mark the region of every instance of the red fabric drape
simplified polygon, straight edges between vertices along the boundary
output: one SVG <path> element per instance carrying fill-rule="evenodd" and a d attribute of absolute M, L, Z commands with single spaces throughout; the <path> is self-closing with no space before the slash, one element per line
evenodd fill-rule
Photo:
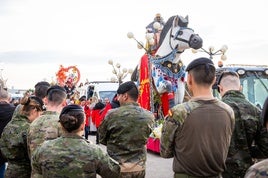
<path fill-rule="evenodd" d="M 162 109 L 164 117 L 165 116 L 167 115 L 170 108 L 173 107 L 174 103 L 174 93 L 172 92 L 168 93 L 168 92 L 164 93 L 163 93 L 161 97 Z"/>
<path fill-rule="evenodd" d="M 148 110 L 151 110 L 150 105 L 150 78 L 149 74 L 150 67 L 149 69 L 148 55 L 146 54 L 144 54 L 141 59 L 140 66 L 140 72 L 139 79 L 140 83 L 139 90 L 140 94 L 139 95 L 138 101 L 141 107 L 142 107 Z"/>
<path fill-rule="evenodd" d="M 167 91 L 166 93 L 163 93 L 161 97 L 162 108 L 163 114 L 165 117 L 168 113 L 169 107 L 169 99 Z"/>

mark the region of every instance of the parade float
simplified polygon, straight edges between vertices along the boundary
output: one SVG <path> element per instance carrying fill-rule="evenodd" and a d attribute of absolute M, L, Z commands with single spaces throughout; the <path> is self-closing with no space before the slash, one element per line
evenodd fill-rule
<path fill-rule="evenodd" d="M 72 84 L 75 85 L 79 82 L 80 78 L 80 73 L 79 69 L 75 66 L 64 67 L 63 65 L 60 65 L 58 72 L 56 74 L 57 80 L 57 84 L 61 86 L 64 86 L 68 80 L 70 81 L 71 79 Z"/>
<path fill-rule="evenodd" d="M 177 15 L 170 17 L 166 23 L 162 24 L 157 21 L 153 23 L 153 28 L 156 30 L 147 30 L 146 35 L 146 45 L 143 45 L 142 42 L 137 41 L 132 32 L 127 33 L 128 38 L 134 39 L 138 43 L 138 47 L 145 50 L 145 54 L 141 58 L 131 77 L 132 80 L 137 82 L 140 93 L 138 101 L 141 106 L 142 107 L 153 112 L 156 117 L 156 125 L 147 142 L 147 149 L 156 152 L 160 153 L 160 142 L 162 123 L 164 118 L 168 113 L 169 108 L 183 101 L 185 90 L 185 67 L 180 56 L 188 48 L 198 49 L 202 47 L 202 40 L 198 35 L 194 33 L 193 29 L 188 28 L 188 16 L 184 17 Z"/>
<path fill-rule="evenodd" d="M 64 67 L 63 65 L 60 65 L 59 69 L 56 74 L 56 76 L 57 84 L 65 88 L 65 89 L 67 93 L 67 97 L 68 101 L 72 100 L 74 101 L 78 100 L 79 96 L 79 93 L 76 92 L 76 86 L 80 80 L 80 73 L 79 69 L 75 66 Z"/>

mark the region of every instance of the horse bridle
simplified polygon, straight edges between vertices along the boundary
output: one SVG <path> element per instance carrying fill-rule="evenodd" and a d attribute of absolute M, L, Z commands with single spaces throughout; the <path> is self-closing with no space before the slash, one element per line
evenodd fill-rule
<path fill-rule="evenodd" d="M 175 35 L 172 34 L 173 28 L 171 29 L 169 41 L 169 45 L 172 50 L 177 49 L 178 49 L 178 43 L 175 47 L 175 48 L 172 47 L 171 42 L 171 38 L 173 38 L 175 40 L 181 41 L 187 43 L 190 47 L 190 42 L 193 36 L 194 35 L 191 35 L 189 40 L 184 40 L 186 39 L 180 38 L 178 37 L 180 32 L 184 30 L 184 29 L 188 29 L 192 31 L 194 31 L 193 29 L 186 27 L 180 27 L 178 31 L 177 31 Z M 181 51 L 177 50 L 176 54 L 177 53 L 183 53 L 184 51 L 185 50 Z"/>

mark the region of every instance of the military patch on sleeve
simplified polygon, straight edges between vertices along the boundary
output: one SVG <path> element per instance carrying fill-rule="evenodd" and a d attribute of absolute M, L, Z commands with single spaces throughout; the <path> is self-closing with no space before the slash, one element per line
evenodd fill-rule
<path fill-rule="evenodd" d="M 172 111 L 169 109 L 168 114 L 169 117 L 172 117 L 173 115 Z"/>

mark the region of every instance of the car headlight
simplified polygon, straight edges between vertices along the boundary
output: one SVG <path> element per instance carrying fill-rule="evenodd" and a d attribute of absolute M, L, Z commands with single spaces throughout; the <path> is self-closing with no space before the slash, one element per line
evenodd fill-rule
<path fill-rule="evenodd" d="M 238 69 L 237 72 L 239 75 L 244 75 L 245 74 L 245 70 L 243 69 Z"/>
<path fill-rule="evenodd" d="M 267 68 L 264 72 L 267 76 L 268 74 L 268 70 Z"/>

